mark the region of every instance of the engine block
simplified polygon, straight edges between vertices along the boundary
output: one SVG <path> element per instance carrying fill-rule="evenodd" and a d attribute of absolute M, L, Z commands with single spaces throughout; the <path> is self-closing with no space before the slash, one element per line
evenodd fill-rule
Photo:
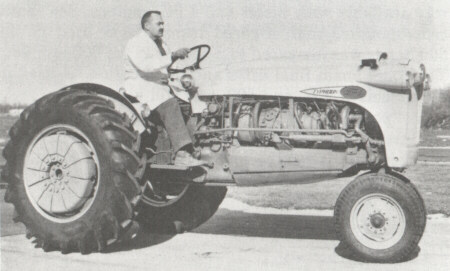
<path fill-rule="evenodd" d="M 261 99 L 251 98 L 223 97 L 221 106 L 217 100 L 208 107 L 214 109 L 202 115 L 202 120 L 199 125 L 197 135 L 202 138 L 201 142 L 208 144 L 214 143 L 214 149 L 220 149 L 216 147 L 224 142 L 230 144 L 236 140 L 242 145 L 253 146 L 273 146 L 284 149 L 301 148 L 307 148 L 358 149 L 365 149 L 368 154 L 368 162 L 373 163 L 378 163 L 383 160 L 381 156 L 384 142 L 378 126 L 371 117 L 370 113 L 355 105 L 346 102 L 312 99 L 276 98 L 272 99 L 268 98 Z M 369 132 L 366 128 L 366 119 L 368 123 L 367 127 L 371 127 Z"/>

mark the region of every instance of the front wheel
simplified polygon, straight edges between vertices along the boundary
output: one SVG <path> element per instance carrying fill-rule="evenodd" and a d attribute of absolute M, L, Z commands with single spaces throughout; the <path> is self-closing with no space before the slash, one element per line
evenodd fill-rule
<path fill-rule="evenodd" d="M 342 191 L 336 203 L 334 215 L 338 237 L 351 251 L 357 257 L 365 261 L 376 262 L 398 262 L 406 260 L 415 251 L 424 231 L 426 220 L 426 215 L 424 203 L 416 188 L 409 182 L 387 174 L 378 174 L 372 173 L 359 176 Z"/>

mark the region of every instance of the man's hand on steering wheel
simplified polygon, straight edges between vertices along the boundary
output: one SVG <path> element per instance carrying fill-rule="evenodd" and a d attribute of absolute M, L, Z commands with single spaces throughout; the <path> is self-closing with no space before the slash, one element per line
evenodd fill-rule
<path fill-rule="evenodd" d="M 171 58 L 172 56 L 172 62 L 173 62 L 179 59 L 183 59 L 187 57 L 188 57 L 188 55 L 191 50 L 188 48 L 182 48 L 172 52 Z"/>
<path fill-rule="evenodd" d="M 189 49 L 185 48 L 180 49 L 172 53 L 172 63 L 168 66 L 167 71 L 168 69 L 169 74 L 179 73 L 183 73 L 187 70 L 189 69 L 193 70 L 201 68 L 200 67 L 200 62 L 204 60 L 208 55 L 210 51 L 210 46 L 205 44 L 201 44 L 203 45 L 198 45 L 193 47 Z M 193 64 L 189 66 L 182 68 L 172 68 L 177 59 L 183 59 L 187 57 L 189 53 L 194 52 L 192 51 L 197 51 L 196 62 Z"/>

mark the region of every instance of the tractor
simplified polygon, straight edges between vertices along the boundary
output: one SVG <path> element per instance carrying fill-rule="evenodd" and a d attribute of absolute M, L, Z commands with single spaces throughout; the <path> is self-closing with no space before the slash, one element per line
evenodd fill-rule
<path fill-rule="evenodd" d="M 429 89 L 429 78 L 424 65 L 408 59 L 391 59 L 386 52 L 371 58 L 356 54 L 318 55 L 262 60 L 203 68 L 199 65 L 210 54 L 210 45 L 199 45 L 192 48 L 188 59 L 173 62 L 168 68 L 168 85 L 178 100 L 193 141 L 195 158 L 208 162 L 199 166 L 178 166 L 173 163 L 173 151 L 164 126 L 137 106 L 140 101 L 123 90 L 114 90 L 103 85 L 87 83 L 75 84 L 44 96 L 24 110 L 9 132 L 10 140 L 2 153 L 8 162 L 2 174 L 9 185 L 4 199 L 14 205 L 17 213 L 15 220 L 25 224 L 28 238 L 34 237 L 38 245 L 45 250 L 59 250 L 65 253 L 76 251 L 87 253 L 104 250 L 109 244 L 133 238 L 141 227 L 156 232 L 163 232 L 171 229 L 180 232 L 192 230 L 208 220 L 216 211 L 226 195 L 227 186 L 258 186 L 313 183 L 340 177 L 356 176 L 338 196 L 334 209 L 335 225 L 338 238 L 356 256 L 365 261 L 378 262 L 396 262 L 406 260 L 417 248 L 426 224 L 426 212 L 423 200 L 413 183 L 400 173 L 417 162 L 423 92 Z"/>

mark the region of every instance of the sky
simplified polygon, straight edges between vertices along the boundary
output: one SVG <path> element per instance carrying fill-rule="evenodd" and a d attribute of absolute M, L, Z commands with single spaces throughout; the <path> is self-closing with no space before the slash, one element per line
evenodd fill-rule
<path fill-rule="evenodd" d="M 0 102 L 17 102 L 30 103 L 45 94 L 74 83 L 85 82 L 99 83 L 118 89 L 123 81 L 123 52 L 127 41 L 140 31 L 140 17 L 148 10 L 161 10 L 166 24 L 165 39 L 172 49 L 206 43 L 212 46 L 211 54 L 204 63 L 208 66 L 266 58 L 288 56 L 347 52 L 388 52 L 389 56 L 408 57 L 424 62 L 432 77 L 432 86 L 439 88 L 450 84 L 450 4 L 448 0 L 425 1 L 407 0 L 381 0 L 377 1 L 345 0 L 328 1 L 318 0 L 267 1 L 259 0 L 195 0 L 149 1 L 135 0 L 131 1 L 119 0 L 1 0 L 0 8 Z"/>

